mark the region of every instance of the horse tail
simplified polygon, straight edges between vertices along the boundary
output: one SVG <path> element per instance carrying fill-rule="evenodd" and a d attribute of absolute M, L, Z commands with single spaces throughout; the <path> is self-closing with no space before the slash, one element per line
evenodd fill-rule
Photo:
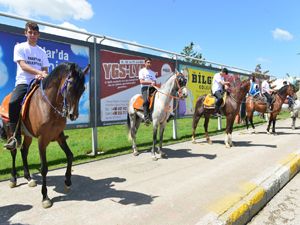
<path fill-rule="evenodd" d="M 129 113 L 127 113 L 127 125 L 128 139 L 130 142 L 132 140 L 131 131 L 131 125 Z"/>

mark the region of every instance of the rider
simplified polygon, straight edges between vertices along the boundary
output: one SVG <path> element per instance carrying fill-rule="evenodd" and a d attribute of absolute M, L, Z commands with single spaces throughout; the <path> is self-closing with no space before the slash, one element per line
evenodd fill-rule
<path fill-rule="evenodd" d="M 148 57 L 148 58 L 145 59 L 145 67 L 140 70 L 139 73 L 139 78 L 141 86 L 141 91 L 144 102 L 143 104 L 144 114 L 144 121 L 146 125 L 149 125 L 151 122 L 150 114 L 148 97 L 149 89 L 150 87 L 155 85 L 156 83 L 156 74 L 155 72 L 151 70 L 151 67 L 152 59 Z"/>
<path fill-rule="evenodd" d="M 293 108 L 294 101 L 292 97 L 288 95 L 287 97 L 288 103 L 288 109 L 290 110 L 294 109 Z M 283 81 L 283 85 L 286 86 L 284 85 L 288 85 L 287 82 L 288 81 Z"/>
<path fill-rule="evenodd" d="M 223 68 L 220 72 L 216 73 L 213 78 L 212 90 L 212 94 L 217 98 L 216 105 L 216 116 L 221 116 L 220 113 L 220 107 L 222 103 L 223 100 L 222 99 L 224 93 L 224 89 L 227 90 L 230 83 L 230 82 L 224 80 L 224 76 L 227 75 L 228 75 L 228 70 L 227 68 Z"/>
<path fill-rule="evenodd" d="M 259 87 L 257 83 L 256 82 L 256 78 L 253 74 L 251 81 L 250 79 L 250 86 L 249 95 L 253 97 L 257 97 L 260 93 Z"/>
<path fill-rule="evenodd" d="M 272 97 L 271 95 L 274 91 L 275 90 L 270 87 L 270 77 L 268 76 L 262 83 L 261 89 L 262 87 L 262 93 L 267 99 L 267 111 L 265 112 L 269 113 L 271 112 L 272 102 Z"/>
<path fill-rule="evenodd" d="M 10 131 L 15 134 L 8 140 L 8 142 L 3 146 L 9 150 L 12 150 L 21 145 L 21 135 L 20 126 L 17 127 L 21 106 L 22 101 L 27 91 L 28 86 L 33 78 L 40 79 L 48 75 L 48 71 L 49 63 L 46 52 L 41 47 L 37 45 L 38 38 L 40 37 L 39 27 L 36 23 L 32 22 L 26 22 L 25 29 L 24 33 L 28 41 L 16 44 L 14 48 L 14 61 L 17 65 L 16 79 L 15 86 L 10 99 L 9 106 Z"/>

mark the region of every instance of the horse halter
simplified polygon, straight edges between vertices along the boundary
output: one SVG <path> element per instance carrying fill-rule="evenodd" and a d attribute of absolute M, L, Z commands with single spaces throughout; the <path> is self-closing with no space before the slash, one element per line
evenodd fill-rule
<path fill-rule="evenodd" d="M 68 106 L 67 102 L 67 98 L 66 97 L 68 85 L 72 83 L 71 79 L 70 81 L 71 76 L 71 72 L 70 72 L 65 80 L 63 85 L 60 91 L 61 96 L 62 94 L 63 100 L 63 107 L 61 112 L 57 107 L 53 106 L 53 105 L 50 101 L 46 95 L 44 91 L 43 84 L 42 80 L 40 83 L 41 86 L 40 87 L 42 95 L 42 96 L 55 112 L 61 116 L 61 117 L 66 118 L 68 114 L 68 110 L 67 106 Z"/>
<path fill-rule="evenodd" d="M 182 94 L 182 89 L 186 86 L 187 80 L 183 74 L 181 73 L 177 74 L 179 75 L 176 74 L 176 84 L 178 89 L 177 94 L 178 92 L 178 98 L 182 98 L 183 97 Z"/>

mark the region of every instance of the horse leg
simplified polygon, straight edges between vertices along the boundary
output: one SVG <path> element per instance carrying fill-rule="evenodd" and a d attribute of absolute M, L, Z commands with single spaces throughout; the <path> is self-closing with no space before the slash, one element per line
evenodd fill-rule
<path fill-rule="evenodd" d="M 192 130 L 193 128 L 192 133 L 192 143 L 194 144 L 196 143 L 195 138 L 195 134 L 198 123 L 202 115 L 203 114 L 199 114 L 195 109 L 194 117 L 193 115 Z"/>
<path fill-rule="evenodd" d="M 226 117 L 226 131 L 224 143 L 225 143 L 226 148 L 230 148 L 231 146 L 232 141 L 230 140 L 231 138 L 230 129 L 231 125 L 231 121 L 233 124 L 233 119 L 228 118 L 232 116 L 228 115 Z"/>
<path fill-rule="evenodd" d="M 153 125 L 153 142 L 151 152 L 152 158 L 154 162 L 155 160 L 156 162 L 157 158 L 155 155 L 155 146 L 157 142 L 157 131 L 158 127 L 157 125 Z"/>
<path fill-rule="evenodd" d="M 296 118 L 293 114 L 291 118 L 292 118 L 292 122 L 291 127 L 294 131 L 295 127 Z"/>
<path fill-rule="evenodd" d="M 24 176 L 25 179 L 27 179 L 29 188 L 30 187 L 35 187 L 37 185 L 35 180 L 32 179 L 29 170 L 27 157 L 28 155 L 29 146 L 30 146 L 32 142 L 32 138 L 28 136 L 24 136 L 24 140 L 22 144 L 21 150 L 20 150 L 21 152 L 23 164 Z"/>
<path fill-rule="evenodd" d="M 276 118 L 277 117 L 273 118 L 273 121 L 272 132 L 275 136 L 276 135 L 275 126 L 276 122 Z"/>
<path fill-rule="evenodd" d="M 205 134 L 206 140 L 208 144 L 212 144 L 212 142 L 208 134 L 208 126 L 210 118 L 211 117 L 207 114 L 206 116 L 205 114 L 205 119 L 204 124 Z"/>
<path fill-rule="evenodd" d="M 134 156 L 138 156 L 139 154 L 136 143 L 136 134 L 140 124 L 141 119 L 140 121 L 139 117 L 135 114 L 133 115 L 129 115 L 130 121 L 130 129 L 129 127 L 130 131 L 130 135 L 132 140 L 132 144 L 133 154 Z"/>
<path fill-rule="evenodd" d="M 273 119 L 274 118 L 270 117 L 268 123 L 267 130 L 267 134 L 270 134 L 269 130 L 270 130 L 271 123 Z"/>
<path fill-rule="evenodd" d="M 11 152 L 12 160 L 11 178 L 10 179 L 9 187 L 12 188 L 16 187 L 17 183 L 17 175 L 15 163 L 16 159 L 17 149 L 12 150 L 9 152 Z"/>
<path fill-rule="evenodd" d="M 158 150 L 159 155 L 160 153 L 161 158 L 166 158 L 167 156 L 168 155 L 164 152 L 162 150 L 163 136 L 165 128 L 166 123 L 165 123 L 161 125 L 160 126 L 160 140 Z"/>
<path fill-rule="evenodd" d="M 231 125 L 230 123 L 229 134 L 229 138 L 228 142 L 230 146 L 230 147 L 234 146 L 232 141 L 232 137 L 233 127 L 234 121 L 233 119 Z"/>
<path fill-rule="evenodd" d="M 66 156 L 67 160 L 67 167 L 65 175 L 65 192 L 67 192 L 69 191 L 72 184 L 71 179 L 72 166 L 73 158 L 73 154 L 68 145 L 66 141 L 66 137 L 64 134 L 64 132 L 62 132 L 57 140 L 58 143 L 64 152 Z"/>
<path fill-rule="evenodd" d="M 46 177 L 48 172 L 48 168 L 46 156 L 46 147 L 49 143 L 49 141 L 45 141 L 41 136 L 38 140 L 39 154 L 40 154 L 41 166 L 42 184 L 42 196 L 43 196 L 42 200 L 42 204 L 43 208 L 48 208 L 52 206 L 52 202 L 49 198 L 47 192 L 47 188 Z"/>

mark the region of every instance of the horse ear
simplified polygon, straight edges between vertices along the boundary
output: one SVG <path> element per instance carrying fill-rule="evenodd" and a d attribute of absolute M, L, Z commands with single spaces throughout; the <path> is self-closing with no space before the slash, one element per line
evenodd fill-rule
<path fill-rule="evenodd" d="M 89 64 L 84 68 L 83 73 L 85 75 L 86 75 L 90 69 L 90 66 L 92 65 Z"/>

